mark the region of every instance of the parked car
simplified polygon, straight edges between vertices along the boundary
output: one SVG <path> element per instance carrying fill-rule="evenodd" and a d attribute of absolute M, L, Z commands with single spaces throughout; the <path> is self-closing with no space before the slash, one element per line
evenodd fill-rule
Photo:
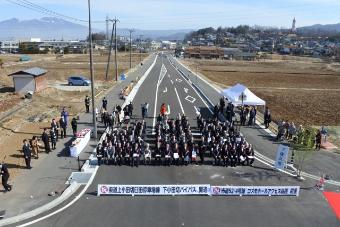
<path fill-rule="evenodd" d="M 71 86 L 89 86 L 91 83 L 91 81 L 86 78 L 82 76 L 72 76 L 68 78 L 68 85 Z"/>

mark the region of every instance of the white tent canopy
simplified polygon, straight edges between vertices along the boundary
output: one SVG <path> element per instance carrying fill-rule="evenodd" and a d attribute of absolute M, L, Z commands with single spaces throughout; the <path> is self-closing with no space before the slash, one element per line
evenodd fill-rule
<path fill-rule="evenodd" d="M 246 87 L 244 85 L 240 84 L 236 84 L 236 85 L 230 88 L 222 90 L 222 95 L 235 105 L 242 105 L 242 93 L 243 95 L 243 103 L 244 105 L 255 106 L 263 106 L 267 103 L 265 101 L 258 97 Z"/>

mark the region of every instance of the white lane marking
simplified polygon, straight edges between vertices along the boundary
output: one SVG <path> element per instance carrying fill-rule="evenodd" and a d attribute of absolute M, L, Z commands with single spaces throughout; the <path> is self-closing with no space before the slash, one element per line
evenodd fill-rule
<path fill-rule="evenodd" d="M 222 176 L 219 174 L 214 174 L 210 176 L 210 179 L 214 179 L 219 178 Z"/>
<path fill-rule="evenodd" d="M 177 78 L 176 77 L 176 82 L 182 83 L 181 82 L 183 81 L 181 79 Z"/>
<path fill-rule="evenodd" d="M 181 102 L 180 98 L 177 91 L 176 87 L 174 88 L 175 90 L 175 92 L 177 96 L 181 109 L 183 114 L 185 114 L 184 109 Z"/>
<path fill-rule="evenodd" d="M 254 158 L 258 161 L 268 166 L 273 168 L 274 169 L 284 173 L 293 177 L 296 177 L 296 175 L 284 170 L 279 169 L 275 169 L 273 165 L 269 163 L 266 163 L 268 162 L 262 160 L 255 156 Z"/>
<path fill-rule="evenodd" d="M 184 88 L 185 93 L 188 93 L 188 88 Z"/>
<path fill-rule="evenodd" d="M 186 100 L 191 103 L 193 103 L 197 100 L 193 97 L 188 95 L 189 96 L 186 96 L 185 100 Z"/>
<path fill-rule="evenodd" d="M 201 114 L 200 113 L 200 109 L 195 106 L 194 107 L 194 108 L 196 112 L 197 115 Z"/>
<path fill-rule="evenodd" d="M 18 226 L 19 227 L 25 227 L 36 223 L 46 219 L 50 217 L 63 211 L 72 205 L 82 197 L 85 193 L 89 187 L 92 183 L 99 167 L 97 165 L 91 177 L 88 182 L 84 188 L 71 202 L 57 210 L 49 214 L 42 217 L 26 223 Z"/>
<path fill-rule="evenodd" d="M 158 84 L 161 84 L 167 72 L 167 70 L 164 64 L 162 64 L 161 70 L 158 82 Z"/>
<path fill-rule="evenodd" d="M 195 92 L 205 105 L 208 109 L 210 112 L 211 113 L 213 114 L 213 112 L 211 108 L 209 106 L 204 100 L 194 87 L 186 80 L 185 79 L 183 76 L 174 65 L 171 64 L 171 66 L 177 70 L 177 71 L 182 77 L 192 88 Z"/>
<path fill-rule="evenodd" d="M 170 80 L 172 84 L 174 84 L 173 80 Z"/>
<path fill-rule="evenodd" d="M 160 80 L 158 80 L 158 82 L 156 86 L 156 91 L 155 98 L 154 109 L 153 120 L 152 135 L 155 135 L 155 129 L 156 121 L 157 105 L 158 93 L 160 82 Z M 160 72 L 159 78 L 160 78 L 162 74 L 162 70 Z M 164 64 L 163 66 L 162 64 L 162 69 L 163 69 Z"/>
<path fill-rule="evenodd" d="M 167 105 L 167 115 L 170 115 L 171 114 L 170 105 Z"/>
<path fill-rule="evenodd" d="M 170 78 L 170 74 L 168 74 L 168 78 Z"/>
<path fill-rule="evenodd" d="M 163 93 L 166 93 L 167 91 L 167 87 L 165 87 L 165 90 L 164 88 Z"/>

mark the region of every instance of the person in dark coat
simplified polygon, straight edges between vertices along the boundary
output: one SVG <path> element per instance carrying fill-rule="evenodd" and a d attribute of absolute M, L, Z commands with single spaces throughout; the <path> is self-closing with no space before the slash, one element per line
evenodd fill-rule
<path fill-rule="evenodd" d="M 48 154 L 51 150 L 49 140 L 49 136 L 47 132 L 47 129 L 45 128 L 43 133 L 42 136 L 42 140 L 44 144 L 46 154 L 47 152 Z"/>
<path fill-rule="evenodd" d="M 74 136 L 77 132 L 77 119 L 76 118 L 72 118 L 71 124 L 73 132 L 73 134 Z"/>
<path fill-rule="evenodd" d="M 56 148 L 56 137 L 57 139 L 56 134 L 54 129 L 53 127 L 50 131 L 50 135 L 51 141 L 52 150 L 55 150 Z"/>
<path fill-rule="evenodd" d="M 224 97 L 221 97 L 220 102 L 220 112 L 223 114 L 224 109 L 225 105 Z"/>
<path fill-rule="evenodd" d="M 265 128 L 269 128 L 269 124 L 271 123 L 271 113 L 268 107 L 265 108 L 264 116 L 264 120 Z"/>
<path fill-rule="evenodd" d="M 103 151 L 101 143 L 99 143 L 96 149 L 96 154 L 97 160 L 98 162 L 97 163 L 99 167 L 102 163 L 103 153 Z"/>
<path fill-rule="evenodd" d="M 320 150 L 321 148 L 321 143 L 322 137 L 321 132 L 322 131 L 318 130 L 316 135 L 315 138 L 315 146 L 316 150 Z"/>
<path fill-rule="evenodd" d="M 249 126 L 253 125 L 256 115 L 255 107 L 252 107 L 249 113 L 249 115 L 248 126 Z"/>
<path fill-rule="evenodd" d="M 128 106 L 128 114 L 131 118 L 133 111 L 133 105 L 131 101 L 130 104 Z"/>
<path fill-rule="evenodd" d="M 61 117 L 63 117 L 66 125 L 68 125 L 68 120 L 69 114 L 67 110 L 66 111 L 66 107 L 63 107 L 63 109 L 61 113 Z"/>
<path fill-rule="evenodd" d="M 61 139 L 66 138 L 67 124 L 67 122 L 66 122 L 64 117 L 61 117 L 59 121 L 59 122 L 61 129 Z"/>
<path fill-rule="evenodd" d="M 102 108 L 106 110 L 107 110 L 107 106 L 108 102 L 106 98 L 104 97 L 102 101 Z"/>
<path fill-rule="evenodd" d="M 31 169 L 31 164 L 30 166 L 31 158 L 31 153 L 32 153 L 31 149 L 29 145 L 29 143 L 27 139 L 26 138 L 23 142 L 24 144 L 22 148 L 23 153 L 25 161 L 26 167 L 27 169 Z"/>
<path fill-rule="evenodd" d="M 2 177 L 2 184 L 5 190 L 5 192 L 11 191 L 12 190 L 12 186 L 8 184 L 8 180 L 10 176 L 6 163 L 5 165 L 4 163 L 0 165 L 0 174 Z"/>
<path fill-rule="evenodd" d="M 85 100 L 86 113 L 89 113 L 90 101 L 90 99 L 88 95 L 86 95 Z"/>
<path fill-rule="evenodd" d="M 51 128 L 54 128 L 56 135 L 56 140 L 58 143 L 59 135 L 59 131 L 60 127 L 59 122 L 58 122 L 54 119 L 52 119 L 51 126 Z"/>
<path fill-rule="evenodd" d="M 218 119 L 219 108 L 218 105 L 216 105 L 214 106 L 213 115 L 214 119 Z"/>

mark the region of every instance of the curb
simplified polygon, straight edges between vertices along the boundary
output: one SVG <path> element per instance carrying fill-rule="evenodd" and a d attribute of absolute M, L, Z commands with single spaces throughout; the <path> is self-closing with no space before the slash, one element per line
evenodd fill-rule
<path fill-rule="evenodd" d="M 59 197 L 52 201 L 40 207 L 28 212 L 12 217 L 5 219 L 0 221 L 0 226 L 3 226 L 12 224 L 23 221 L 38 215 L 51 209 L 59 205 L 66 200 L 79 189 L 81 185 L 77 183 L 72 183 Z"/>

